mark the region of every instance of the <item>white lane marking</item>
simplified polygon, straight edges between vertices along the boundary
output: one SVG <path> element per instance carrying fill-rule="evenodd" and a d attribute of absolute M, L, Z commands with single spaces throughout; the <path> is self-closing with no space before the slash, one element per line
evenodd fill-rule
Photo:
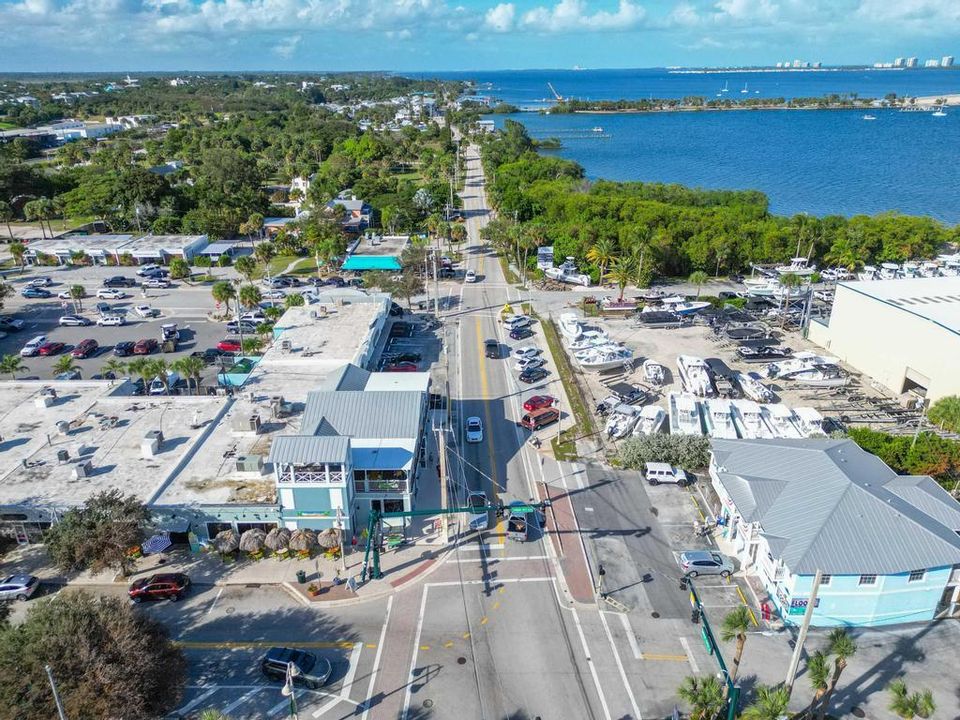
<path fill-rule="evenodd" d="M 572 613 L 575 624 L 584 653 L 586 661 L 590 670 L 600 701 L 604 716 L 607 720 L 611 720 L 611 716 L 609 710 L 599 679 L 597 671 L 592 659 L 580 621 L 578 612 L 573 608 Z"/>
<path fill-rule="evenodd" d="M 290 706 L 290 702 L 289 698 L 284 698 L 268 711 L 268 716 L 272 716 L 282 711 L 284 712 L 284 716 L 288 716 L 288 711 Z"/>
<path fill-rule="evenodd" d="M 485 552 L 491 550 L 495 550 L 504 549 L 504 543 L 480 544 L 472 543 L 470 544 L 465 544 L 461 546 L 461 551 L 479 550 Z"/>
<path fill-rule="evenodd" d="M 224 587 L 221 587 L 219 591 L 211 603 L 209 608 L 206 614 L 209 615 L 213 611 L 216 604 L 218 600 L 219 600 L 225 589 Z"/>
<path fill-rule="evenodd" d="M 389 595 L 388 599 L 385 619 L 381 631 L 368 686 L 365 700 L 363 704 L 364 709 L 360 720 L 366 720 L 370 708 L 369 703 L 373 695 L 376 678 L 380 668 L 380 662 L 393 603 L 393 595 Z"/>
<path fill-rule="evenodd" d="M 341 697 L 334 697 L 334 698 L 319 708 L 313 711 L 312 715 L 315 719 L 320 717 L 335 706 L 341 701 Z"/>
<path fill-rule="evenodd" d="M 423 587 L 456 587 L 466 585 L 494 584 L 513 583 L 540 582 L 551 582 L 554 578 L 550 576 L 545 577 L 504 578 L 477 580 L 445 581 L 428 583 Z"/>
<path fill-rule="evenodd" d="M 594 512 L 594 508 L 585 506 L 584 509 L 584 511 L 589 512 Z"/>
<path fill-rule="evenodd" d="M 496 562 L 500 562 L 540 560 L 548 560 L 550 556 L 544 555 L 533 555 L 529 556 L 514 556 L 499 558 L 492 558 Z M 471 563 L 480 563 L 485 561 L 486 557 L 469 557 L 450 560 L 449 562 L 462 564 Z"/>
<path fill-rule="evenodd" d="M 176 712 L 181 715 L 185 715 L 219 690 L 221 686 L 213 686 L 212 688 L 203 693 L 183 707 Z"/>
<path fill-rule="evenodd" d="M 691 668 L 695 675 L 699 675 L 700 671 L 698 666 L 694 658 L 688 642 L 686 638 L 682 636 L 680 636 L 679 640 L 684 650 Z"/>
<path fill-rule="evenodd" d="M 352 685 L 357 671 L 359 658 L 363 647 L 363 643 L 356 642 L 350 656 L 348 669 L 344 679 L 340 695 L 341 699 L 349 700 L 350 693 L 352 689 Z"/>
<path fill-rule="evenodd" d="M 226 715 L 233 711 L 255 695 L 261 690 L 267 689 L 265 685 L 260 687 L 257 687 L 249 691 L 233 702 L 223 708 L 222 713 Z"/>
<path fill-rule="evenodd" d="M 622 613 L 618 613 L 622 624 L 626 633 L 627 637 L 629 643 L 635 659 L 641 659 L 641 652 L 634 632 L 626 614 Z"/>
<path fill-rule="evenodd" d="M 611 647 L 613 654 L 621 679 L 630 701 L 635 720 L 643 720 L 628 679 L 625 672 L 621 659 L 612 635 L 605 617 L 606 613 L 602 611 L 598 614 Z"/>
<path fill-rule="evenodd" d="M 403 706 L 401 716 L 401 720 L 407 720 L 411 700 L 412 690 L 412 686 L 415 678 L 414 673 L 416 666 L 422 631 L 429 588 L 431 584 L 425 584 L 423 590 L 422 599 L 417 622 L 412 656 L 408 676 L 408 682 L 405 689 Z"/>

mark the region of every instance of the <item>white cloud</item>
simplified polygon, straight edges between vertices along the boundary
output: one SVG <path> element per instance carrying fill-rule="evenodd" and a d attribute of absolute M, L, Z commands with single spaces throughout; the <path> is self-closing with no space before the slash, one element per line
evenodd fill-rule
<path fill-rule="evenodd" d="M 721 16 L 726 16 L 736 21 L 755 22 L 768 22 L 774 19 L 777 14 L 777 6 L 768 0 L 718 0 L 715 6 Z"/>
<path fill-rule="evenodd" d="M 487 10 L 484 19 L 484 23 L 485 27 L 495 32 L 508 32 L 513 29 L 516 9 L 513 3 L 501 3 Z"/>
<path fill-rule="evenodd" d="M 273 52 L 282 58 L 289 59 L 293 56 L 302 40 L 302 36 L 300 34 L 289 36 L 283 39 L 273 47 Z"/>
<path fill-rule="evenodd" d="M 699 24 L 702 19 L 698 12 L 696 7 L 690 3 L 685 1 L 677 4 L 667 17 L 667 25 L 693 26 Z"/>
<path fill-rule="evenodd" d="M 647 13 L 643 7 L 629 0 L 620 0 L 616 12 L 599 10 L 589 15 L 585 0 L 560 0 L 552 7 L 539 6 L 523 14 L 521 24 L 524 28 L 546 33 L 568 32 L 581 30 L 594 31 L 621 31 L 635 29 L 644 19 Z"/>

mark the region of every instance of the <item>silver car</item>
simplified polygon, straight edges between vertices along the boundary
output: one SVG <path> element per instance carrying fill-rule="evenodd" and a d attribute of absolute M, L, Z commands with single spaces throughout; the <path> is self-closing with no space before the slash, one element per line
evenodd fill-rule
<path fill-rule="evenodd" d="M 35 576 L 29 575 L 12 575 L 0 580 L 0 600 L 4 600 L 9 601 L 13 600 L 24 601 L 31 597 L 40 585 L 39 579 Z"/>
<path fill-rule="evenodd" d="M 701 575 L 719 575 L 725 578 L 730 576 L 735 570 L 733 562 L 730 558 L 716 551 L 690 550 L 679 553 L 679 565 L 685 576 L 694 577 Z"/>

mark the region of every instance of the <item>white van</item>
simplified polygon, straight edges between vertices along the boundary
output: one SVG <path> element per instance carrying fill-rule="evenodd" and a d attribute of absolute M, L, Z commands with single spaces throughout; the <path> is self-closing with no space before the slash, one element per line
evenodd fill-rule
<path fill-rule="evenodd" d="M 166 370 L 166 385 L 159 375 L 152 380 L 148 389 L 150 395 L 162 395 L 173 389 L 180 380 L 179 374 L 176 371 Z"/>
<path fill-rule="evenodd" d="M 670 465 L 666 463 L 652 462 L 645 463 L 645 477 L 648 483 L 652 485 L 657 485 L 663 483 L 670 483 L 682 486 L 688 484 L 689 479 L 684 470 Z"/>

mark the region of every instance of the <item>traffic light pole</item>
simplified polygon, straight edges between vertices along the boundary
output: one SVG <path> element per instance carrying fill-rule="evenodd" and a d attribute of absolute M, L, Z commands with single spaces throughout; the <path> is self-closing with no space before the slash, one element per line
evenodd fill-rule
<path fill-rule="evenodd" d="M 723 675 L 723 679 L 727 690 L 727 720 L 735 720 L 739 705 L 740 687 L 731 681 L 729 671 L 721 653 L 719 643 L 717 642 L 705 613 L 701 600 L 690 577 L 683 577 L 680 581 L 680 590 L 689 590 L 690 601 L 692 608 L 691 619 L 693 623 L 702 622 L 701 634 L 708 653 L 714 656 Z"/>

